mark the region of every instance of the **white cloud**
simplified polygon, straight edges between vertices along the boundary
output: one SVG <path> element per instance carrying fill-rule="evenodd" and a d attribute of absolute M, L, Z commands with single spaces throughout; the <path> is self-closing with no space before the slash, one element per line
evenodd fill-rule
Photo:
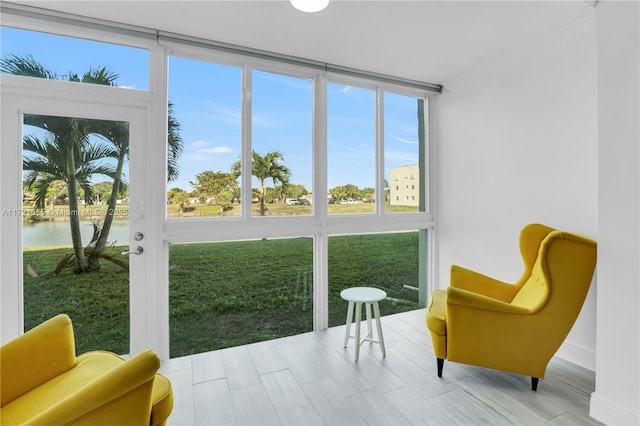
<path fill-rule="evenodd" d="M 233 152 L 234 151 L 230 148 L 225 146 L 217 146 L 219 147 L 208 148 L 198 149 L 197 151 L 198 153 L 215 155 L 218 154 L 228 154 Z"/>
<path fill-rule="evenodd" d="M 351 86 L 345 85 L 347 86 L 345 86 L 341 89 L 339 90 L 343 93 L 346 93 L 350 91 L 351 90 Z"/>
<path fill-rule="evenodd" d="M 213 142 L 202 140 L 196 140 L 190 144 L 183 156 L 183 160 L 194 161 L 211 161 L 213 157 L 217 157 L 231 154 L 235 151 L 230 147 L 222 145 L 220 146 L 214 146 Z"/>

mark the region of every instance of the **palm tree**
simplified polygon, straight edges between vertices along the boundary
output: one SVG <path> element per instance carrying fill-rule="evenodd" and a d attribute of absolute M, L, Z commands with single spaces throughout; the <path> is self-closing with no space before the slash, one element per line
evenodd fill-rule
<path fill-rule="evenodd" d="M 25 123 L 48 130 L 44 139 L 26 134 L 23 141 L 23 170 L 27 171 L 24 178 L 24 186 L 34 193 L 34 200 L 37 208 L 44 208 L 49 187 L 57 181 L 64 181 L 67 186 L 69 205 L 69 219 L 74 257 L 74 269 L 76 273 L 89 271 L 90 267 L 84 252 L 80 231 L 80 223 L 78 203 L 78 187 L 83 188 L 86 202 L 92 202 L 93 195 L 90 178 L 96 174 L 101 174 L 114 178 L 115 169 L 101 160 L 115 154 L 114 150 L 104 145 L 89 145 L 86 120 L 58 117 L 25 115 Z"/>
<path fill-rule="evenodd" d="M 64 161 L 67 172 L 67 183 L 69 191 L 70 213 L 74 214 L 72 202 L 75 206 L 75 217 L 70 220 L 76 272 L 82 272 L 90 270 L 100 270 L 99 257 L 105 257 L 104 250 L 112 223 L 118 195 L 122 184 L 123 166 L 129 151 L 128 123 L 98 120 L 84 120 L 72 118 L 64 118 L 32 116 L 30 120 L 25 119 L 25 123 L 47 130 L 57 142 L 48 147 L 53 150 L 60 148 L 54 157 Z M 99 146 L 105 157 L 116 158 L 116 167 L 108 176 L 113 177 L 113 185 L 104 222 L 101 227 L 95 224 L 94 237 L 83 252 L 77 213 L 76 180 L 71 171 L 78 168 L 76 157 L 97 148 L 89 145 L 89 138 L 91 134 L 100 136 L 103 142 L 108 142 L 109 148 Z M 43 66 L 31 56 L 10 55 L 0 61 L 0 71 L 10 74 L 51 79 L 58 79 L 57 74 Z M 167 175 L 169 181 L 177 179 L 179 171 L 177 163 L 183 149 L 182 140 L 179 134 L 180 126 L 173 116 L 173 105 L 169 102 L 168 133 L 168 166 Z M 114 86 L 118 75 L 103 67 L 90 70 L 81 76 L 71 73 L 67 77 L 69 81 Z M 39 179 L 36 173 L 33 177 L 32 185 L 48 187 L 47 179 Z M 87 182 L 92 170 L 89 166 L 83 173 Z M 84 188 L 86 197 L 91 198 L 91 188 Z M 24 163 L 24 170 L 31 170 L 31 163 Z M 89 263 L 84 255 L 89 253 Z"/>
<path fill-rule="evenodd" d="M 252 175 L 259 179 L 259 211 L 261 216 L 265 216 L 265 210 L 264 203 L 266 192 L 265 180 L 271 178 L 275 186 L 281 184 L 283 188 L 288 184 L 291 174 L 290 169 L 280 162 L 285 160 L 281 152 L 276 151 L 268 152 L 263 157 L 254 151 L 252 153 Z M 240 176 L 241 172 L 241 164 L 239 160 L 232 164 L 231 172 L 236 178 Z"/>
<path fill-rule="evenodd" d="M 115 171 L 111 168 L 105 170 L 100 168 L 108 166 L 94 164 L 106 157 L 117 157 L 118 151 L 100 144 L 96 145 L 90 143 L 89 136 L 95 132 L 95 120 L 78 119 L 74 118 L 33 115 L 25 115 L 24 123 L 47 131 L 46 141 L 40 141 L 35 137 L 25 136 L 23 143 L 23 148 L 26 155 L 23 161 L 23 170 L 27 171 L 26 186 L 44 196 L 48 187 L 52 182 L 53 176 L 67 183 L 69 202 L 69 218 L 74 257 L 74 271 L 77 273 L 90 271 L 91 267 L 85 255 L 81 237 L 78 210 L 77 184 L 81 185 L 85 192 L 85 200 L 91 202 L 92 194 L 89 178 L 102 170 L 116 181 Z M 31 56 L 8 55 L 0 61 L 0 71 L 9 74 L 50 79 L 59 79 L 58 75 L 38 62 Z M 113 85 L 118 76 L 104 67 L 97 69 L 91 69 L 81 76 L 71 73 L 66 77 L 70 81 L 108 85 Z M 36 195 L 36 204 L 44 201 L 39 200 L 40 195 Z"/>

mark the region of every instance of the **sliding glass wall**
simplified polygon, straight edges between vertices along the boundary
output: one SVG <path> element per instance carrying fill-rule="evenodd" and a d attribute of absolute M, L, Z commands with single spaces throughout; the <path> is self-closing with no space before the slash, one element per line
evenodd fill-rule
<path fill-rule="evenodd" d="M 148 298 L 152 312 L 143 318 L 158 318 L 146 326 L 150 341 L 169 346 L 160 350 L 173 357 L 325 328 L 343 323 L 347 305 L 339 297 L 340 290 L 353 286 L 372 286 L 385 290 L 389 296 L 380 306 L 384 315 L 423 306 L 428 272 L 428 232 L 434 225 L 429 199 L 428 91 L 398 84 L 228 52 L 202 44 L 156 38 L 144 48 L 123 53 L 114 70 L 128 76 L 129 65 L 144 71 L 145 79 L 118 79 L 117 86 L 138 89 L 130 103 L 147 105 L 150 140 L 131 140 L 131 147 L 147 153 L 145 170 L 137 172 L 146 179 L 147 192 L 130 217 L 149 228 L 143 239 L 144 254 L 135 258 L 144 262 L 148 282 L 129 283 L 131 288 Z M 123 252 L 131 235 L 125 235 L 116 251 Z M 22 30 L 3 29 L 9 40 Z M 69 74 L 70 81 L 83 80 Z M 123 330 L 121 340 L 129 339 Z M 150 79 L 148 75 L 168 78 Z"/>
<path fill-rule="evenodd" d="M 229 57 L 226 62 L 190 58 L 187 50 L 169 56 L 169 109 L 180 123 L 185 152 L 177 164 L 181 177 L 167 186 L 167 224 L 175 241 L 169 238 L 169 320 L 171 356 L 179 356 L 295 334 L 344 323 L 347 305 L 340 297 L 340 290 L 355 286 L 370 286 L 384 289 L 389 297 L 380 305 L 383 316 L 423 306 L 418 289 L 426 283 L 426 237 L 431 222 L 425 204 L 427 175 L 426 98 L 408 89 L 395 91 L 371 82 L 329 77 L 280 66 L 253 68 L 249 62 L 236 63 Z"/>

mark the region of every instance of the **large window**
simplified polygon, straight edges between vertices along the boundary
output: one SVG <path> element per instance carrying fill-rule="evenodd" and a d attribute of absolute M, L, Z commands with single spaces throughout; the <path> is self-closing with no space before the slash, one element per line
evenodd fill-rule
<path fill-rule="evenodd" d="M 170 219 L 179 218 L 240 216 L 240 188 L 232 170 L 234 162 L 239 161 L 241 150 L 241 85 L 242 73 L 240 68 L 202 61 L 169 56 L 169 123 L 173 123 L 174 138 L 181 140 L 182 154 L 178 157 L 168 156 L 168 166 L 173 165 L 173 174 L 168 175 L 167 215 Z"/>
<path fill-rule="evenodd" d="M 420 308 L 419 307 L 418 289 L 419 285 L 419 233 L 415 231 L 389 233 L 333 236 L 329 238 L 328 254 L 329 260 L 329 326 L 344 324 L 347 310 L 347 302 L 340 298 L 340 291 L 350 287 L 370 286 L 381 289 L 387 293 L 387 298 L 380 302 L 381 316 Z"/>
<path fill-rule="evenodd" d="M 326 145 L 327 159 L 326 194 L 314 193 L 313 122 L 313 79 L 259 70 L 251 70 L 250 89 L 243 92 L 242 68 L 205 61 L 169 56 L 169 123 L 175 123 L 183 145 L 183 155 L 177 160 L 167 188 L 167 215 L 170 219 L 185 218 L 237 217 L 242 215 L 241 203 L 244 198 L 251 203 L 250 216 L 296 216 L 313 214 L 314 200 L 327 204 L 329 215 L 376 213 L 376 197 L 380 198 L 380 213 L 401 213 L 424 212 L 426 195 L 424 189 L 426 180 L 425 99 L 373 88 L 368 88 L 329 81 L 326 85 Z M 243 125 L 246 149 L 252 151 L 243 159 L 251 161 L 250 193 L 242 197 L 242 165 Z M 247 102 L 250 115 L 243 115 L 243 96 L 250 92 Z M 376 171 L 382 163 L 383 179 L 378 179 Z M 168 156 L 170 170 L 172 158 Z"/>
<path fill-rule="evenodd" d="M 430 222 L 425 193 L 427 179 L 426 96 L 416 91 L 362 81 L 327 78 L 279 66 L 272 70 L 254 69 L 249 62 L 232 65 L 170 56 L 169 110 L 180 123 L 186 156 L 179 162 L 181 177 L 168 187 L 170 234 L 179 237 L 170 246 L 169 266 L 171 354 L 177 356 L 282 336 L 344 323 L 347 305 L 340 297 L 340 290 L 355 286 L 372 286 L 385 290 L 389 297 L 380 305 L 383 315 L 414 309 L 424 305 L 427 253 L 426 244 Z M 205 198 L 201 192 L 204 173 L 209 173 L 212 188 Z M 179 190 L 190 204 L 177 203 L 174 197 Z M 233 197 L 221 197 L 226 190 L 234 193 Z M 197 220 L 173 221 L 174 217 Z"/>
<path fill-rule="evenodd" d="M 266 240 L 211 242 L 183 244 L 171 244 L 169 254 L 171 356 L 174 357 L 313 331 L 313 239 L 307 238 Z"/>
<path fill-rule="evenodd" d="M 313 179 L 312 146 L 312 109 L 313 105 L 311 80 L 254 70 L 252 77 L 251 141 L 252 151 L 252 200 L 257 199 L 256 208 L 252 209 L 252 214 L 257 216 L 274 215 L 307 215 L 311 213 L 311 191 Z"/>
<path fill-rule="evenodd" d="M 85 40 L 2 27 L 2 57 L 29 59 L 29 54 L 54 71 L 43 78 L 97 83 L 90 77 L 111 76 L 100 71 L 104 65 L 118 77 L 101 83 L 141 90 L 119 90 L 57 82 L 51 93 L 63 99 L 83 96 L 84 102 L 108 102 L 94 93 L 107 93 L 111 106 L 145 110 L 131 127 L 130 150 L 145 158 L 136 166 L 126 153 L 123 164 L 130 164 L 131 182 L 145 187 L 129 217 L 133 227 L 115 240 L 119 224 L 114 220 L 109 249 L 137 264 L 136 279 L 120 287 L 120 296 L 107 294 L 105 303 L 80 293 L 77 280 L 55 294 L 37 283 L 41 263 L 24 241 L 24 269 L 16 268 L 26 290 L 34 295 L 23 301 L 29 322 L 34 324 L 49 314 L 38 306 L 42 300 L 62 311 L 82 306 L 77 317 L 93 312 L 92 302 L 123 311 L 140 309 L 141 314 L 121 327 L 110 326 L 111 320 L 100 320 L 102 329 L 116 333 L 112 347 L 134 350 L 136 338 L 167 356 L 180 356 L 344 324 L 346 304 L 338 295 L 343 288 L 370 285 L 387 291 L 388 298 L 380 306 L 384 315 L 424 306 L 427 289 L 430 234 L 434 222 L 430 211 L 428 115 L 429 87 L 332 69 L 263 55 L 176 37 L 112 34 L 89 30 Z M 24 78 L 4 77 L 2 84 L 27 92 Z M 93 318 L 73 320 L 78 329 L 91 330 Z M 25 222 L 23 237 L 37 241 L 29 233 L 39 225 Z M 21 74 L 7 62 L 3 60 L 3 73 Z M 40 87 L 52 87 L 52 82 L 31 79 Z M 2 155 L 15 155 L 7 146 L 4 137 Z M 92 42 L 107 38 L 124 45 Z M 77 35 L 82 30 L 71 26 L 65 33 Z M 144 229 L 144 238 L 134 239 L 135 232 Z M 65 87 L 74 87 L 72 96 L 62 92 Z M 54 222 L 47 227 L 52 236 L 57 226 Z M 135 255 L 138 243 L 145 251 Z M 3 188 L 9 173 L 3 171 Z"/>
<path fill-rule="evenodd" d="M 370 213 L 375 212 L 375 195 L 376 145 L 375 94 L 374 90 L 333 83 L 328 83 L 327 88 L 327 114 L 328 190 L 329 214 Z"/>
<path fill-rule="evenodd" d="M 384 153 L 386 192 L 387 201 L 385 211 L 391 213 L 425 211 L 424 175 L 425 171 L 425 158 L 419 154 L 424 153 L 425 145 L 424 141 L 425 133 L 424 99 L 384 92 Z"/>
<path fill-rule="evenodd" d="M 149 50 L 69 37 L 5 27 L 0 27 L 0 38 L 2 42 L 2 58 L 6 60 L 15 59 L 16 67 L 12 68 L 4 64 L 0 72 L 4 73 L 77 82 L 115 86 L 130 89 L 149 90 Z"/>

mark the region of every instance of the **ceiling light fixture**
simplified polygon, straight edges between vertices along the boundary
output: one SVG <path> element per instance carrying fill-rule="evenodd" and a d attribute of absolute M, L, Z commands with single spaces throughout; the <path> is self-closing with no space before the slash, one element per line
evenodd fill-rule
<path fill-rule="evenodd" d="M 322 10 L 326 8 L 329 4 L 329 0 L 289 0 L 293 7 L 303 12 L 317 12 Z"/>

